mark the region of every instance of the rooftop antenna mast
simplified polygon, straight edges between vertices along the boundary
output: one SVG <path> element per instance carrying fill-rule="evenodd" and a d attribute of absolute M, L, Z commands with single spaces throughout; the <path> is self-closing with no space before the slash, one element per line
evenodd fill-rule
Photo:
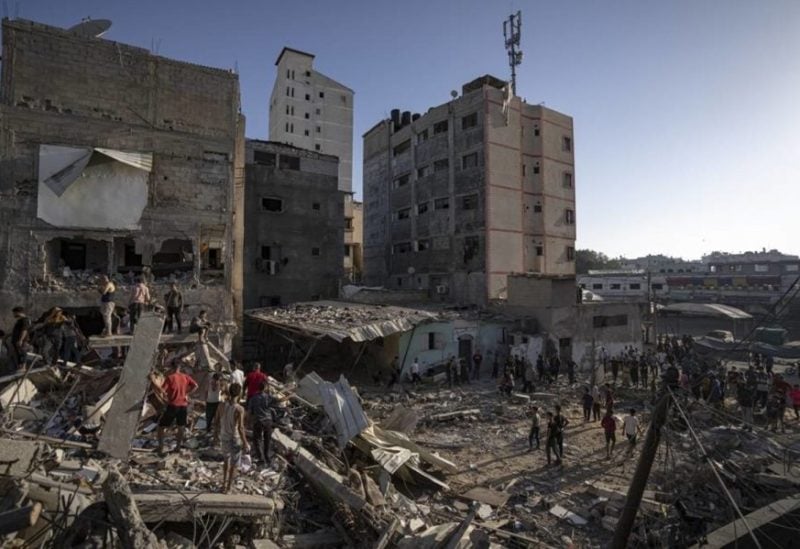
<path fill-rule="evenodd" d="M 503 22 L 503 32 L 511 70 L 511 87 L 512 95 L 516 96 L 516 67 L 521 64 L 523 53 L 519 50 L 521 31 L 521 11 L 517 11 L 516 14 L 511 14 L 508 19 Z"/>

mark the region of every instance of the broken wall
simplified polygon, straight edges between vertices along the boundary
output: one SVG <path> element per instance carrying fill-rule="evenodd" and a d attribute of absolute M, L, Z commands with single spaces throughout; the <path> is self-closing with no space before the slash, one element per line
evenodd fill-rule
<path fill-rule="evenodd" d="M 110 242 L 106 271 L 111 275 L 122 263 L 114 238 L 132 239 L 142 264 L 147 266 L 166 239 L 190 241 L 194 275 L 202 276 L 201 255 L 210 243 L 202 239 L 211 227 L 218 246 L 213 253 L 221 276 L 210 282 L 231 289 L 232 237 L 236 143 L 244 137 L 240 118 L 238 77 L 230 71 L 204 67 L 153 56 L 146 50 L 98 38 L 86 38 L 60 29 L 23 20 L 3 21 L 2 101 L 0 105 L 0 317 L 0 322 L 7 322 L 11 306 L 24 305 L 36 312 L 59 291 L 68 302 L 71 294 L 48 282 L 56 259 L 48 256 L 47 243 L 54 238 L 84 238 Z M 67 206 L 56 203 L 39 184 L 39 146 L 48 144 L 91 149 L 95 147 L 152 154 L 152 172 L 132 173 L 126 168 L 111 166 L 102 175 L 65 191 Z M 228 321 L 233 318 L 231 297 L 220 309 Z"/>

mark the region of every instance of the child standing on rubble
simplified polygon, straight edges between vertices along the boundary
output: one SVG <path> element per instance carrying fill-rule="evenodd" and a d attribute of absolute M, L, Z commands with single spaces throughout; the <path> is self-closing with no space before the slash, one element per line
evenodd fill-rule
<path fill-rule="evenodd" d="M 242 390 L 241 384 L 233 383 L 228 390 L 228 400 L 222 403 L 217 411 L 214 424 L 214 445 L 220 443 L 224 457 L 223 492 L 228 494 L 232 485 L 237 464 L 243 451 L 247 453 L 250 449 L 246 436 L 244 422 L 244 408 L 237 402 Z"/>
<path fill-rule="evenodd" d="M 551 466 L 551 450 L 555 457 L 555 465 L 557 466 L 561 464 L 561 456 L 559 452 L 558 433 L 560 429 L 559 428 L 552 412 L 547 412 L 546 415 L 547 421 L 546 444 L 546 452 L 547 464 Z"/>

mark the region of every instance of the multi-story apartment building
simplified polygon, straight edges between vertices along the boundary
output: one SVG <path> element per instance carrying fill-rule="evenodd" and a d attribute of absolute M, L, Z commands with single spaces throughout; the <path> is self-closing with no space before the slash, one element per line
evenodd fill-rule
<path fill-rule="evenodd" d="M 276 60 L 277 74 L 270 101 L 269 116 L 269 140 L 338 157 L 339 161 L 338 181 L 339 189 L 346 192 L 352 192 L 353 116 L 353 90 L 315 70 L 313 66 L 314 55 L 290 48 L 284 47 Z"/>
<path fill-rule="evenodd" d="M 362 278 L 363 270 L 363 203 L 352 200 L 352 195 L 345 195 L 345 238 L 344 251 L 345 261 L 344 265 L 345 275 L 345 280 L 354 283 L 360 283 Z"/>
<path fill-rule="evenodd" d="M 244 303 L 246 309 L 337 297 L 343 269 L 341 243 L 344 237 L 343 194 L 337 187 L 338 161 L 336 157 L 277 143 L 253 140 L 246 140 L 246 177 L 244 271 Z"/>
<path fill-rule="evenodd" d="M 75 313 L 87 335 L 101 332 L 97 287 L 99 275 L 107 275 L 116 281 L 118 305 L 127 306 L 127 287 L 136 275 L 145 275 L 151 282 L 151 295 L 160 301 L 172 280 L 181 284 L 189 316 L 206 307 L 215 321 L 230 322 L 241 319 L 241 253 L 244 123 L 240 110 L 238 75 L 231 71 L 200 66 L 156 56 L 148 50 L 23 20 L 3 20 L 2 96 L 0 100 L 0 286 L 0 323 L 7 325 L 11 306 L 24 305 L 36 316 L 56 305 Z"/>
<path fill-rule="evenodd" d="M 422 116 L 394 110 L 390 119 L 380 121 L 364 135 L 364 244 L 365 284 L 425 290 L 448 301 L 481 305 L 505 295 L 508 274 L 531 272 L 555 275 L 574 275 L 576 221 L 573 123 L 571 117 L 539 105 L 530 105 L 516 97 L 508 97 L 506 82 L 487 75 L 462 86 L 462 96 L 430 109 Z"/>

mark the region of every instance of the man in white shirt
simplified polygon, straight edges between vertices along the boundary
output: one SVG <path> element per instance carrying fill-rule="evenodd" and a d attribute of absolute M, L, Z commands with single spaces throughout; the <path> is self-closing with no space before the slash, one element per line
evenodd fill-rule
<path fill-rule="evenodd" d="M 420 371 L 420 366 L 416 357 L 411 367 L 411 371 L 412 383 L 417 384 L 415 383 L 421 382 Z"/>
<path fill-rule="evenodd" d="M 236 383 L 243 387 L 244 384 L 244 377 L 245 379 L 244 373 L 239 364 L 236 362 L 231 361 L 232 372 L 231 375 L 231 383 Z"/>
<path fill-rule="evenodd" d="M 639 420 L 635 416 L 635 409 L 629 409 L 629 415 L 623 419 L 623 433 L 627 438 L 629 442 L 629 446 L 625 455 L 631 455 L 634 449 L 639 429 Z"/>

